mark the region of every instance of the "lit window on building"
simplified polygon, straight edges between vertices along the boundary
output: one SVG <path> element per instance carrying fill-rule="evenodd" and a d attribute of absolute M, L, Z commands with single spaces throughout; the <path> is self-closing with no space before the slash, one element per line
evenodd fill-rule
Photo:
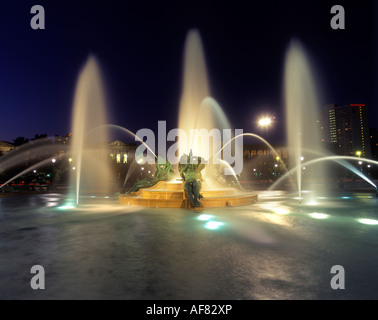
<path fill-rule="evenodd" d="M 124 155 L 123 153 L 123 163 L 127 163 L 128 154 L 127 156 L 126 152 Z"/>
<path fill-rule="evenodd" d="M 116 158 L 116 162 L 119 163 L 121 162 L 121 155 L 119 154 L 117 154 Z"/>
<path fill-rule="evenodd" d="M 111 152 L 110 157 L 112 160 L 114 157 L 114 156 Z"/>

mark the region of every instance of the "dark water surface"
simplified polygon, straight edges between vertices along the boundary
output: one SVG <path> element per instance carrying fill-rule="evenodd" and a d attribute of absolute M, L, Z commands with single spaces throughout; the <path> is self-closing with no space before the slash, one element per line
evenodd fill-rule
<path fill-rule="evenodd" d="M 241 207 L 212 209 L 196 212 L 180 209 L 161 209 L 131 208 L 119 205 L 116 199 L 86 197 L 79 208 L 58 208 L 66 203 L 62 194 L 41 194 L 0 198 L 0 299 L 362 299 L 378 299 L 378 223 L 372 219 L 378 219 L 378 201 L 374 196 L 367 194 L 352 194 L 347 197 L 324 198 L 313 201 L 303 201 L 302 205 L 280 193 L 261 193 L 257 204 Z M 33 290 L 29 284 L 33 276 L 30 272 L 32 265 L 42 265 L 45 270 L 45 290 Z M 329 284 L 334 275 L 330 273 L 332 265 L 342 265 L 345 271 L 345 289 L 333 290 Z"/>

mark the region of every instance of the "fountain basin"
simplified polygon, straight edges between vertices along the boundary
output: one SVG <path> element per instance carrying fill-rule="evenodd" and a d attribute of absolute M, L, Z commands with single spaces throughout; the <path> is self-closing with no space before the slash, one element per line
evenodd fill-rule
<path fill-rule="evenodd" d="M 183 186 L 183 182 L 169 182 L 161 181 L 155 185 L 149 188 L 144 188 L 130 194 L 124 194 L 119 196 L 119 203 L 129 206 L 141 206 L 157 208 L 185 208 L 195 210 L 200 210 L 206 208 L 221 207 L 245 205 L 252 204 L 257 201 L 257 194 L 246 192 L 237 192 L 234 188 L 229 188 L 210 190 L 201 190 L 201 194 L 205 197 L 201 199 L 201 206 L 196 208 L 192 207 L 191 203 L 187 198 Z"/>

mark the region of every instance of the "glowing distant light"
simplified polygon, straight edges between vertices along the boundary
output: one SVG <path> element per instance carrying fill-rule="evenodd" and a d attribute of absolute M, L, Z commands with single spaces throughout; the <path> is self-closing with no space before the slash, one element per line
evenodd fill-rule
<path fill-rule="evenodd" d="M 92 195 L 91 198 L 95 198 L 97 197 Z"/>
<path fill-rule="evenodd" d="M 143 159 L 139 159 L 137 162 L 138 164 L 142 164 L 143 163 Z"/>
<path fill-rule="evenodd" d="M 110 197 L 108 196 L 103 197 L 106 198 L 106 199 Z"/>
<path fill-rule="evenodd" d="M 72 170 L 76 170 L 76 167 L 72 167 Z"/>
<path fill-rule="evenodd" d="M 314 200 L 312 200 L 306 203 L 308 205 L 314 206 L 320 204 Z"/>
<path fill-rule="evenodd" d="M 357 162 L 361 165 L 362 163 L 362 161 Z"/>
<path fill-rule="evenodd" d="M 283 214 L 288 214 L 289 212 L 290 211 L 284 208 L 275 208 L 274 211 L 275 213 L 285 215 Z"/>
<path fill-rule="evenodd" d="M 340 198 L 345 199 L 350 199 L 352 197 L 347 196 L 343 196 Z"/>
<path fill-rule="evenodd" d="M 264 118 L 260 118 L 258 121 L 259 126 L 265 127 L 263 126 L 268 126 L 272 123 L 272 119 L 269 117 L 262 117 Z"/>
<path fill-rule="evenodd" d="M 211 215 L 205 214 L 201 214 L 201 215 L 197 217 L 197 220 L 203 221 L 207 221 L 211 219 L 213 216 Z"/>
<path fill-rule="evenodd" d="M 360 223 L 370 225 L 376 225 L 378 224 L 378 220 L 372 219 L 360 218 L 362 219 L 357 219 Z"/>
<path fill-rule="evenodd" d="M 56 161 L 56 159 L 54 157 L 51 161 L 53 162 L 51 163 L 55 163 Z"/>
<path fill-rule="evenodd" d="M 212 230 L 214 230 L 223 225 L 224 223 L 216 221 L 209 221 L 205 224 L 205 228 Z"/>
<path fill-rule="evenodd" d="M 72 209 L 76 207 L 72 205 L 71 205 L 62 205 L 64 206 L 60 206 L 57 208 L 63 210 Z"/>
<path fill-rule="evenodd" d="M 69 158 L 68 161 L 71 162 L 72 162 L 72 158 Z"/>
<path fill-rule="evenodd" d="M 302 155 L 300 158 L 301 161 L 304 161 L 304 157 Z"/>
<path fill-rule="evenodd" d="M 325 219 L 329 217 L 329 215 L 324 213 L 313 212 L 315 213 L 310 213 L 309 216 L 313 217 L 311 218 L 320 219 Z"/>
<path fill-rule="evenodd" d="M 34 170 L 33 169 L 33 173 L 36 173 L 38 171 Z"/>

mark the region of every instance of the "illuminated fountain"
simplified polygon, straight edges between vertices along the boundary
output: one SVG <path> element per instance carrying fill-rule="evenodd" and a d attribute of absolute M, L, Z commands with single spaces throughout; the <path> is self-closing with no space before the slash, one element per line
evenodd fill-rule
<path fill-rule="evenodd" d="M 109 169 L 107 158 L 98 155 L 107 153 L 107 145 L 109 140 L 108 129 L 107 111 L 100 71 L 95 57 L 90 56 L 87 60 L 79 75 L 76 86 L 73 105 L 72 120 L 72 137 L 70 149 L 65 151 L 70 158 L 70 183 L 71 199 L 67 205 L 68 206 L 78 205 L 81 193 L 100 193 L 106 196 L 112 192 L 112 177 Z M 22 146 L 16 151 L 11 153 L 6 157 L 2 157 L 0 165 L 4 171 L 21 164 L 24 160 L 24 152 L 32 151 L 35 153 L 41 153 L 45 152 L 57 154 L 64 146 L 51 144 L 48 140 L 35 143 L 29 143 Z M 50 157 L 30 166 L 1 185 L 0 188 L 22 175 L 26 173 L 46 165 L 56 160 L 55 157 Z"/>
<path fill-rule="evenodd" d="M 180 103 L 178 125 L 179 130 L 178 141 L 180 155 L 191 154 L 209 161 L 202 174 L 203 180 L 201 191 L 202 198 L 200 208 L 231 206 L 254 203 L 257 199 L 257 195 L 242 191 L 219 182 L 218 178 L 226 168 L 232 173 L 232 169 L 228 163 L 220 159 L 220 163 L 218 167 L 213 166 L 212 160 L 223 150 L 215 148 L 222 143 L 220 136 L 214 136 L 208 145 L 203 144 L 200 135 L 196 135 L 195 129 L 199 130 L 204 129 L 209 132 L 213 129 L 217 129 L 221 132 L 225 129 L 230 129 L 230 125 L 222 109 L 211 96 L 202 45 L 199 33 L 194 29 L 188 33 L 185 46 L 182 95 Z M 119 196 L 120 202 L 127 205 L 140 205 L 152 207 L 179 207 L 187 208 L 191 207 L 183 187 L 183 182 L 179 178 L 178 171 L 174 180 L 168 181 L 161 181 L 149 188 L 142 188 L 136 192 Z M 237 176 L 233 174 L 232 180 L 238 185 Z"/>
<path fill-rule="evenodd" d="M 320 105 L 318 97 L 319 91 L 314 80 L 313 72 L 305 51 L 301 44 L 296 40 L 292 40 L 287 50 L 285 62 L 284 85 L 284 92 L 286 115 L 286 127 L 288 144 L 290 168 L 291 170 L 275 182 L 268 190 L 274 189 L 282 180 L 289 178 L 294 174 L 297 186 L 298 197 L 295 197 L 301 202 L 303 197 L 301 192 L 304 188 L 303 172 L 306 168 L 307 183 L 306 188 L 310 193 L 309 200 L 313 203 L 315 198 L 321 195 L 327 195 L 330 193 L 328 180 L 329 175 L 327 172 L 329 162 L 335 162 L 357 175 L 375 188 L 377 188 L 375 184 L 367 177 L 345 160 L 360 160 L 356 157 L 338 156 L 330 154 L 322 147 L 320 135 L 319 116 Z"/>
<path fill-rule="evenodd" d="M 72 120 L 72 134 L 71 151 L 72 163 L 71 188 L 71 192 L 74 194 L 76 206 L 79 202 L 79 196 L 82 191 L 89 192 L 100 192 L 107 195 L 111 190 L 111 175 L 107 159 L 103 157 L 98 157 L 98 154 L 106 154 L 107 146 L 109 138 L 107 123 L 106 101 L 103 90 L 100 71 L 95 57 L 90 56 L 80 73 L 77 81 L 73 107 Z"/>
<path fill-rule="evenodd" d="M 123 127 L 107 124 L 106 101 L 103 94 L 99 69 L 95 59 L 90 57 L 81 71 L 77 83 L 72 118 L 72 147 L 66 155 L 71 158 L 71 188 L 74 200 L 69 204 L 64 193 L 33 193 L 20 197 L 11 194 L 0 199 L 2 260 L 3 299 L 141 299 L 235 299 L 377 299 L 376 288 L 373 281 L 378 263 L 375 252 L 378 222 L 376 215 L 378 200 L 368 192 L 323 197 L 321 201 L 308 201 L 308 187 L 316 191 L 322 182 L 317 173 L 332 162 L 337 162 L 376 188 L 376 184 L 350 163 L 360 158 L 343 156 L 327 155 L 307 131 L 315 122 L 310 113 L 317 109 L 316 94 L 303 50 L 295 41 L 290 47 L 287 58 L 286 77 L 289 147 L 292 152 L 290 170 L 268 189 L 256 194 L 241 191 L 219 182 L 208 167 L 203 171 L 204 180 L 201 203 L 203 211 L 190 214 L 181 209 L 153 210 L 144 207 L 189 208 L 189 204 L 177 172 L 173 179 L 158 182 L 150 188 L 143 188 L 136 192 L 119 196 L 119 203 L 113 199 L 96 198 L 95 193 L 111 194 L 111 183 L 106 158 L 97 157 L 97 153 L 107 156 L 108 130 L 115 129 L 131 135 L 149 148 L 137 135 Z M 182 98 L 180 102 L 179 127 L 186 133 L 195 128 L 231 128 L 222 110 L 211 96 L 199 35 L 193 30 L 187 37 Z M 49 281 L 54 286 L 37 294 L 19 278 L 32 263 L 48 267 Z M 29 144 L 0 158 L 0 170 L 6 170 L 23 162 L 23 152 L 30 147 L 36 152 L 48 150 L 55 154 L 60 151 L 61 146 Z M 349 277 L 348 290 L 331 290 L 329 268 L 337 263 L 349 270 L 359 270 L 362 264 L 364 268 L 358 277 Z M 214 153 L 210 153 L 210 157 L 218 156 L 236 140 L 246 138 L 257 139 L 268 147 L 275 157 L 276 152 L 269 142 L 254 133 L 237 134 Z M 205 157 L 209 150 L 203 150 L 194 137 L 192 141 L 180 146 L 180 154 L 189 153 Z M 281 190 L 273 190 L 280 182 L 296 176 L 295 195 Z M 29 171 L 52 162 L 51 157 L 31 166 L 3 184 Z M 306 181 L 302 177 L 303 167 L 313 168 L 316 174 Z M 377 161 L 363 159 L 367 163 L 378 165 Z M 299 205 L 296 192 L 303 201 Z M 224 167 L 230 168 L 229 163 L 222 163 Z M 90 191 L 90 197 L 82 196 Z M 140 166 L 136 158 L 135 167 Z M 237 208 L 227 207 L 245 205 Z"/>
<path fill-rule="evenodd" d="M 179 155 L 191 153 L 209 160 L 210 164 L 202 172 L 203 178 L 201 208 L 250 204 L 257 201 L 257 195 L 242 190 L 235 173 L 230 175 L 232 183 L 222 178 L 224 170 L 233 171 L 229 163 L 222 160 L 216 171 L 211 164 L 211 160 L 221 155 L 224 148 L 234 147 L 233 142 L 244 137 L 251 137 L 259 140 L 267 145 L 286 170 L 284 164 L 268 141 L 253 133 L 238 134 L 226 141 L 220 137 L 214 136 L 210 144 L 204 147 L 199 136 L 193 133 L 193 129 L 204 129 L 210 132 L 213 128 L 220 131 L 231 128 L 226 116 L 217 102 L 212 98 L 200 36 L 196 30 L 191 30 L 188 34 L 185 45 L 182 91 L 179 110 L 178 127 L 182 136 L 178 135 Z M 316 120 L 319 106 L 318 94 L 308 59 L 304 50 L 298 41 L 292 41 L 286 55 L 284 85 L 286 112 L 286 123 L 290 164 L 290 170 L 267 190 L 272 190 L 283 180 L 295 175 L 298 197 L 301 202 L 304 185 L 302 174 L 304 167 L 308 167 L 306 184 L 306 189 L 311 189 L 313 199 L 322 193 L 327 195 L 326 162 L 335 161 L 366 181 L 376 188 L 376 184 L 345 160 L 359 160 L 354 157 L 340 157 L 328 154 L 322 149 Z M 80 195 L 85 193 L 109 195 L 115 192 L 108 164 L 107 157 L 99 157 L 98 154 L 106 155 L 110 129 L 122 130 L 138 140 L 157 157 L 145 142 L 128 129 L 108 123 L 106 102 L 98 62 L 91 55 L 80 72 L 77 82 L 72 115 L 72 141 L 69 155 L 71 159 L 71 197 L 70 206 L 79 204 Z M 138 205 L 152 207 L 190 207 L 176 166 L 176 176 L 172 179 L 167 179 L 158 182 L 149 188 L 142 188 L 135 193 L 120 195 L 119 202 L 128 205 Z M 2 158 L 0 164 L 4 171 L 22 161 L 22 147 L 18 156 L 16 152 Z M 28 168 L 2 184 L 0 188 L 26 172 L 47 164 L 53 159 L 49 158 Z M 36 145 L 34 150 L 44 150 L 55 146 Z M 223 147 L 212 148 L 218 144 Z M 158 155 L 163 158 L 167 155 Z"/>
<path fill-rule="evenodd" d="M 290 168 L 296 168 L 295 173 L 299 200 L 302 196 L 301 194 L 303 186 L 302 171 L 307 168 L 301 165 L 304 160 L 308 160 L 314 157 L 314 155 L 325 154 L 321 144 L 318 121 L 319 109 L 318 92 L 313 77 L 309 61 L 303 48 L 298 41 L 292 39 L 286 55 L 284 82 L 284 88 L 286 115 L 286 124 L 287 138 L 289 154 Z M 310 184 L 308 188 L 318 193 L 320 188 L 324 191 L 324 181 L 326 174 L 324 166 L 318 166 L 309 169 L 306 173 Z M 311 153 L 304 152 L 307 149 L 311 149 Z"/>

